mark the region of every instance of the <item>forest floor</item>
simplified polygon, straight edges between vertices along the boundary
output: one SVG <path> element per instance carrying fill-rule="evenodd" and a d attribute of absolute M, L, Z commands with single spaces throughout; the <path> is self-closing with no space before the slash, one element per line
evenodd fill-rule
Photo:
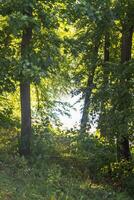
<path fill-rule="evenodd" d="M 56 161 L 52 160 L 46 160 L 45 164 L 39 160 L 39 163 L 32 167 L 28 164 L 26 160 L 23 158 L 14 157 L 9 159 L 5 162 L 0 162 L 0 200 L 101 200 L 133 200 L 126 193 L 113 190 L 108 184 L 96 183 L 91 180 L 88 174 L 87 175 L 68 165 L 64 166 Z"/>
<path fill-rule="evenodd" d="M 79 145 L 76 134 L 71 135 L 63 134 L 59 135 L 47 134 L 49 133 L 43 134 L 35 136 L 33 146 L 32 155 L 27 159 L 21 157 L 17 154 L 18 142 L 14 140 L 10 140 L 5 138 L 5 134 L 3 134 L 3 141 L 1 136 L 0 153 L 0 200 L 101 200 L 133 200 L 126 191 L 115 187 L 117 186 L 111 182 L 109 176 L 107 181 L 104 180 L 99 169 L 98 174 L 101 176 L 97 180 L 97 167 L 106 162 L 107 158 L 107 154 L 105 146 L 95 138 L 90 137 L 85 141 L 84 139 L 84 147 L 80 148 L 80 155 L 77 149 Z M 85 156 L 87 150 L 88 159 L 85 163 L 82 156 L 83 154 Z M 82 148 L 89 148 L 82 154 Z"/>

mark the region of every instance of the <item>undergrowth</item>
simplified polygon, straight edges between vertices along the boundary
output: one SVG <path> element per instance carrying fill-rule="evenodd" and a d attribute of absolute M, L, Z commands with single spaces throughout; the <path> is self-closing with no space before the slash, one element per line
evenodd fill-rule
<path fill-rule="evenodd" d="M 104 141 L 93 136 L 81 138 L 76 130 L 73 130 L 65 132 L 48 129 L 44 131 L 42 130 L 37 130 L 34 134 L 32 146 L 32 155 L 28 158 L 20 157 L 17 153 L 17 146 L 10 144 L 10 148 L 5 147 L 5 152 L 2 144 L 2 150 L 0 154 L 0 200 L 89 200 L 100 200 L 100 198 L 103 200 L 133 200 L 133 189 L 132 168 L 131 171 L 131 177 L 128 173 L 128 170 L 125 168 L 126 164 L 116 164 L 114 152 L 114 146 L 105 141 Z M 126 170 L 121 171 L 122 165 Z"/>

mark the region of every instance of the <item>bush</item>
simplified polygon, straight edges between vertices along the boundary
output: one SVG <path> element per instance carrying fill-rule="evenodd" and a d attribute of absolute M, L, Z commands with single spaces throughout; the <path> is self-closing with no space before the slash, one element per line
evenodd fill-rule
<path fill-rule="evenodd" d="M 134 198 L 134 171 L 133 173 L 128 175 L 125 179 L 123 185 L 125 189 L 129 194 L 130 196 Z"/>
<path fill-rule="evenodd" d="M 108 173 L 109 172 L 108 170 L 108 166 L 106 166 L 101 170 L 102 174 L 102 175 L 106 177 L 107 175 L 110 179 L 111 177 L 112 182 L 116 189 L 118 188 L 118 189 L 127 191 L 131 196 L 134 196 L 134 172 L 133 163 L 134 162 L 130 161 L 123 160 L 119 162 L 114 162 L 110 164 L 110 174 Z M 110 175 L 110 177 L 108 176 Z"/>
<path fill-rule="evenodd" d="M 81 158 L 81 160 L 83 160 L 84 167 L 85 165 L 88 171 L 89 171 L 90 177 L 94 179 L 99 178 L 101 169 L 105 166 L 109 166 L 111 162 L 114 162 L 115 160 L 115 146 L 109 143 L 105 140 L 101 138 L 96 137 L 92 135 L 93 136 L 88 136 L 81 138 L 78 137 L 78 146 L 77 151 L 76 153 L 77 157 Z"/>

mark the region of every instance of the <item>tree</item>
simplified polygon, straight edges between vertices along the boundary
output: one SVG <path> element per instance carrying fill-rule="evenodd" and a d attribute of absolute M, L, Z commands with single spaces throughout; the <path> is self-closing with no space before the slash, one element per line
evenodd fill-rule
<path fill-rule="evenodd" d="M 1 10 L 1 14 L 3 21 L 5 18 L 5 24 L 2 28 L 3 37 L 2 38 L 8 45 L 3 46 L 2 53 L 2 57 L 4 57 L 4 52 L 10 52 L 10 54 L 6 54 L 7 66 L 8 71 L 10 71 L 10 74 L 8 74 L 8 79 L 15 82 L 15 86 L 20 83 L 21 112 L 21 133 L 20 144 L 19 148 L 20 154 L 26 156 L 30 154 L 31 123 L 30 93 L 30 83 L 34 83 L 38 84 L 41 78 L 47 76 L 49 72 L 54 73 L 56 67 L 58 67 L 60 58 L 60 51 L 59 49 L 61 42 L 55 31 L 59 26 L 58 22 L 59 14 L 57 14 L 57 8 L 59 11 L 61 7 L 57 0 L 55 3 L 52 1 L 47 2 L 30 0 L 31 1 L 24 0 L 26 1 L 6 1 L 2 2 Z M 4 72 L 3 67 L 1 72 Z"/>
<path fill-rule="evenodd" d="M 94 47 L 92 51 L 93 53 L 93 58 L 91 62 L 91 71 L 89 68 L 89 73 L 88 77 L 87 84 L 84 97 L 84 103 L 82 115 L 81 122 L 81 132 L 86 132 L 87 128 L 88 130 L 89 115 L 90 101 L 92 93 L 93 85 L 94 76 L 96 67 L 97 67 L 97 63 L 98 53 L 99 47 L 98 45 L 99 41 L 95 42 L 94 43 Z"/>
<path fill-rule="evenodd" d="M 77 60 L 79 69 L 80 69 L 78 75 L 76 69 L 75 76 L 77 90 L 73 94 L 83 94 L 84 103 L 81 122 L 81 132 L 85 132 L 87 125 L 92 123 L 95 117 L 98 124 L 98 128 L 104 136 L 113 141 L 117 140 L 117 154 L 118 160 L 124 159 L 128 160 L 130 158 L 129 141 L 132 135 L 133 119 L 133 86 L 133 60 L 131 59 L 132 45 L 133 22 L 134 20 L 133 9 L 134 5 L 133 1 L 122 0 L 119 2 L 106 0 L 102 2 L 96 1 L 89 2 L 85 0 L 86 1 L 79 1 L 73 5 L 69 5 L 71 18 L 75 25 L 77 32 L 72 47 L 72 53 Z M 95 44 L 99 44 L 96 53 L 94 51 Z M 93 57 L 96 61 L 92 66 Z M 94 42 L 97 37 L 97 43 Z"/>
<path fill-rule="evenodd" d="M 130 152 L 129 141 L 132 135 L 133 119 L 132 120 L 133 112 L 133 88 L 132 84 L 133 80 L 133 70 L 132 68 L 133 64 L 133 60 L 131 59 L 132 47 L 133 22 L 132 9 L 134 5 L 132 2 L 121 1 L 116 4 L 112 10 L 114 18 L 114 24 L 113 29 L 115 34 L 115 38 L 116 39 L 112 40 L 113 36 L 113 31 L 110 31 L 110 49 L 109 47 L 110 53 L 109 62 L 106 64 L 107 68 L 107 76 L 105 76 L 105 71 L 103 70 L 102 76 L 98 77 L 98 83 L 100 78 L 102 80 L 98 91 L 94 97 L 94 105 L 98 104 L 96 111 L 99 113 L 98 127 L 103 134 L 109 138 L 117 140 L 117 157 L 118 161 L 123 160 L 121 159 L 129 160 L 131 156 L 130 157 Z M 111 46 L 115 45 L 114 40 L 116 41 L 116 51 L 117 55 L 114 54 L 115 49 Z M 101 106 L 98 106 L 101 101 Z M 123 36 L 120 38 L 120 34 Z"/>
<path fill-rule="evenodd" d="M 118 160 L 125 159 L 125 160 L 129 160 L 131 157 L 130 149 L 129 144 L 129 118 L 127 113 L 126 112 L 132 109 L 131 107 L 132 103 L 132 99 L 130 95 L 130 90 L 131 86 L 129 83 L 129 82 L 131 79 L 131 75 L 128 73 L 124 73 L 124 71 L 128 64 L 131 59 L 132 47 L 132 40 L 134 24 L 133 22 L 134 18 L 134 16 L 132 13 L 132 8 L 134 8 L 134 3 L 130 3 L 128 2 L 124 5 L 126 6 L 126 10 L 124 7 L 124 14 L 123 18 L 121 15 L 122 32 L 121 45 L 121 63 L 122 67 L 121 72 L 122 76 L 121 74 L 119 81 L 119 84 L 121 88 L 121 92 L 119 92 L 118 97 L 119 95 L 118 109 L 121 114 L 122 112 L 122 115 L 119 120 L 119 124 L 121 128 L 122 127 L 120 131 L 117 136 L 117 154 Z M 125 67 L 124 65 L 125 63 Z M 128 99 L 129 97 L 129 101 Z"/>
<path fill-rule="evenodd" d="M 81 75 L 79 87 L 79 92 L 77 93 L 82 93 L 82 98 L 83 96 L 84 103 L 82 111 L 82 115 L 80 128 L 80 132 L 83 133 L 88 129 L 86 128 L 90 128 L 91 120 L 91 115 L 92 115 L 90 111 L 91 109 L 92 95 L 94 88 L 95 90 L 94 78 L 96 73 L 96 69 L 97 69 L 102 58 L 101 57 L 99 53 L 101 51 L 102 47 L 102 40 L 104 35 L 106 35 L 111 24 L 111 1 L 107 0 L 102 2 L 98 1 L 94 1 L 90 2 L 86 1 L 80 1 L 76 2 L 72 5 L 69 6 L 70 10 L 74 10 L 74 12 L 71 12 L 73 17 L 71 18 L 76 24 L 77 33 L 74 42 L 72 51 L 77 58 L 80 68 L 82 68 L 83 65 L 83 71 L 81 70 Z M 76 77 L 76 82 L 78 82 L 78 77 Z M 83 87 L 82 82 L 86 83 Z"/>
<path fill-rule="evenodd" d="M 20 85 L 20 89 L 21 107 L 21 131 L 20 148 L 20 154 L 26 156 L 30 154 L 30 150 L 31 132 L 31 117 L 30 94 L 30 81 L 28 80 L 21 80 Z M 32 28 L 29 24 L 23 31 L 22 39 L 21 44 L 21 55 L 22 59 L 28 58 L 28 54 L 30 54 L 29 49 L 30 44 L 32 39 Z M 32 8 L 28 6 L 24 14 L 25 16 L 32 17 Z"/>

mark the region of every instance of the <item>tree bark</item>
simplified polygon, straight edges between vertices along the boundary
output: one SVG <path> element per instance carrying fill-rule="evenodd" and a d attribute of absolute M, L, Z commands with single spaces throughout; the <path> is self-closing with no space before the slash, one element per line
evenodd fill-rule
<path fill-rule="evenodd" d="M 103 72 L 103 81 L 104 83 L 103 90 L 107 90 L 106 89 L 108 82 L 108 74 L 109 76 L 107 68 L 108 67 L 107 64 L 108 61 L 109 63 L 110 55 L 109 49 L 110 47 L 110 37 L 109 32 L 106 32 L 104 39 L 104 57 Z M 105 104 L 104 106 L 105 101 L 103 97 L 101 99 L 100 117 L 99 118 L 100 124 L 97 126 L 101 129 L 100 130 L 101 135 L 106 136 L 105 131 L 105 127 L 103 127 L 101 123 L 101 119 L 103 118 L 104 113 L 103 113 L 105 109 Z"/>
<path fill-rule="evenodd" d="M 87 85 L 85 93 L 84 103 L 82 116 L 81 120 L 80 129 L 80 133 L 82 133 L 87 132 L 85 131 L 89 128 L 88 126 L 89 116 L 90 100 L 92 92 L 93 86 L 94 73 L 95 73 L 96 66 L 98 55 L 98 51 L 99 45 L 96 45 L 93 50 L 93 56 L 91 70 L 89 70 L 88 80 L 87 81 Z"/>
<path fill-rule="evenodd" d="M 122 64 L 130 60 L 131 58 L 132 43 L 133 27 L 128 28 L 124 27 L 123 29 L 122 36 L 121 53 L 121 62 Z M 131 158 L 131 154 L 129 145 L 129 141 L 128 130 L 124 130 L 128 132 L 125 132 L 117 135 L 117 157 L 118 161 L 123 160 L 121 159 L 128 160 Z M 127 76 L 126 79 L 121 79 L 120 82 L 121 85 L 127 84 L 128 78 Z M 126 127 L 128 127 L 127 120 L 126 122 L 125 117 L 123 117 L 121 122 L 122 124 L 126 124 Z M 120 105 L 120 111 L 124 110 L 122 105 L 124 105 L 125 104 Z M 121 98 L 123 98 L 122 96 Z M 119 95 L 120 97 L 120 94 Z M 123 99 L 122 100 L 123 102 Z"/>
<path fill-rule="evenodd" d="M 31 117 L 30 94 L 30 83 L 29 81 L 25 82 L 27 81 L 23 82 L 21 82 L 20 85 L 20 90 L 21 106 L 21 132 L 20 149 L 20 154 L 26 156 L 30 154 L 30 149 L 31 133 Z"/>
<path fill-rule="evenodd" d="M 30 155 L 30 151 L 31 133 L 31 117 L 30 94 L 30 82 L 29 80 L 25 80 L 25 77 L 22 77 L 22 79 L 20 83 L 20 92 L 21 110 L 21 134 L 19 150 L 21 156 L 22 155 L 26 156 Z M 23 31 L 22 39 L 21 44 L 21 55 L 22 59 L 28 58 L 29 50 L 30 50 L 29 47 L 31 42 L 32 36 L 32 28 L 29 24 L 29 27 L 26 27 Z M 32 16 L 32 9 L 30 8 L 28 8 L 27 12 L 23 14 L 25 14 L 29 16 Z"/>
<path fill-rule="evenodd" d="M 82 116 L 81 121 L 81 125 L 80 129 L 81 127 L 81 132 L 86 132 L 87 128 L 88 121 L 89 119 L 88 115 L 89 115 L 90 99 L 92 93 L 92 89 L 93 81 L 94 73 L 95 69 L 92 73 L 93 74 L 89 73 L 87 84 L 85 95 L 84 104 Z"/>

